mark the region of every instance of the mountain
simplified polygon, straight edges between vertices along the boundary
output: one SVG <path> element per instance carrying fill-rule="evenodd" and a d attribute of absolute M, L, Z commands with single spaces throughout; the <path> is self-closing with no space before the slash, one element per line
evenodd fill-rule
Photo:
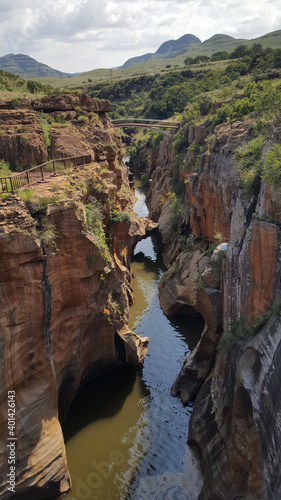
<path fill-rule="evenodd" d="M 186 34 L 176 40 L 170 40 L 163 43 L 158 49 L 155 53 L 148 53 L 143 55 L 128 59 L 119 69 L 124 69 L 137 64 L 144 63 L 150 60 L 159 59 L 164 59 L 173 58 L 186 52 L 189 48 L 193 46 L 200 45 L 201 43 L 200 39 L 195 36 L 191 34 Z"/>
<path fill-rule="evenodd" d="M 28 79 L 38 77 L 46 77 L 67 78 L 75 75 L 68 73 L 64 73 L 54 69 L 49 66 L 39 62 L 33 58 L 27 55 L 21 54 L 8 54 L 0 58 L 0 69 L 10 73 L 18 74 L 21 78 Z"/>
<path fill-rule="evenodd" d="M 238 45 L 243 44 L 249 47 L 256 43 L 261 44 L 264 49 L 268 47 L 273 48 L 281 47 L 281 30 L 278 30 L 254 39 L 250 39 L 235 38 L 231 36 L 223 34 L 216 34 L 202 43 L 196 36 L 188 34 L 181 37 L 177 40 L 170 40 L 162 44 L 155 53 L 149 53 L 129 59 L 118 70 L 123 70 L 142 63 L 157 61 L 159 64 L 159 60 L 164 59 L 170 59 L 166 62 L 173 66 L 177 64 L 182 66 L 185 56 L 195 57 L 198 55 L 206 55 L 210 57 L 216 52 L 223 51 L 232 52 Z M 142 71 L 146 68 L 142 67 Z"/>

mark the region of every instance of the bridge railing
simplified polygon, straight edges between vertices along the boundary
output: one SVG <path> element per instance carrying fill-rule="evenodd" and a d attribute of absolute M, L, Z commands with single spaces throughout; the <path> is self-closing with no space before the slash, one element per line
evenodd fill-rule
<path fill-rule="evenodd" d="M 69 169 L 73 169 L 77 170 L 87 164 L 91 163 L 92 159 L 91 154 L 76 156 L 59 159 L 54 159 L 19 173 L 15 173 L 10 176 L 0 178 L 0 194 L 10 193 L 14 194 L 14 192 L 21 188 L 35 184 L 46 180 L 51 177 L 64 172 Z"/>
<path fill-rule="evenodd" d="M 180 126 L 180 122 L 178 121 L 166 119 L 167 120 L 151 119 L 147 119 L 130 117 L 126 117 L 124 118 L 120 118 L 111 120 L 113 127 L 135 126 L 151 128 L 158 127 L 175 129 L 179 127 Z"/>

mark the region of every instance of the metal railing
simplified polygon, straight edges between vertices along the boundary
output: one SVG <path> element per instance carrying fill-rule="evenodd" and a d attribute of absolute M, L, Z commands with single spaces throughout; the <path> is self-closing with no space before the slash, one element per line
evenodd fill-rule
<path fill-rule="evenodd" d="M 18 189 L 35 184 L 39 182 L 44 182 L 49 178 L 65 172 L 66 170 L 73 169 L 77 170 L 87 164 L 91 163 L 92 159 L 91 154 L 83 155 L 58 159 L 54 159 L 22 172 L 12 174 L 11 176 L 0 178 L 0 194 L 10 193 L 14 194 Z"/>
<path fill-rule="evenodd" d="M 145 128 L 157 128 L 178 129 L 181 123 L 173 120 L 168 120 L 146 119 L 130 117 L 126 118 L 112 119 L 111 122 L 114 128 L 130 126 Z"/>

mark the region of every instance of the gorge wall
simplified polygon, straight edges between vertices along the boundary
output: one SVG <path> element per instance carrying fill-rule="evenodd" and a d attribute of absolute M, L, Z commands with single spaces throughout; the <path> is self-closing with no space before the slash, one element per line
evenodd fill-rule
<path fill-rule="evenodd" d="M 69 171 L 66 175 L 54 177 L 49 181 L 0 200 L 0 269 L 1 305 L 0 365 L 1 379 L 0 406 L 0 495 L 2 499 L 15 498 L 40 498 L 67 491 L 71 485 L 66 459 L 61 424 L 78 389 L 87 380 L 125 363 L 140 364 L 146 353 L 148 339 L 138 337 L 128 327 L 129 305 L 134 299 L 130 283 L 130 260 L 132 249 L 137 242 L 155 229 L 156 224 L 137 218 L 132 211 L 133 193 L 130 188 L 127 169 L 122 161 L 121 141 L 115 133 L 105 112 L 110 110 L 110 104 L 83 97 L 66 96 L 42 99 L 31 105 L 21 103 L 20 110 L 12 110 L 2 104 L 0 117 L 6 128 L 0 139 L 2 157 L 25 167 L 30 162 L 40 163 L 47 158 L 48 148 L 54 158 L 91 153 L 94 162 L 78 171 Z M 10 454 L 8 420 L 8 391 L 15 391 L 16 405 L 16 424 L 10 435 L 15 437 L 16 461 L 15 490 L 7 482 L 10 469 L 8 462 Z M 49 125 L 50 143 L 47 148 L 39 122 L 59 120 L 62 126 Z"/>
<path fill-rule="evenodd" d="M 162 235 L 164 261 L 168 269 L 159 283 L 159 295 L 162 308 L 166 314 L 201 314 L 205 321 L 205 327 L 198 346 L 186 360 L 172 388 L 172 394 L 181 398 L 184 404 L 194 401 L 188 441 L 199 450 L 204 474 L 204 483 L 199 500 L 221 500 L 230 499 L 265 500 L 278 499 L 281 494 L 280 466 L 281 462 L 280 442 L 281 436 L 280 412 L 281 404 L 279 379 L 280 373 L 281 324 L 280 313 L 281 296 L 280 273 L 281 254 L 280 243 L 280 193 L 259 179 L 255 192 L 248 196 L 242 188 L 235 160 L 235 150 L 251 141 L 252 121 L 225 123 L 216 127 L 214 133 L 203 123 L 197 126 L 188 126 L 183 122 L 182 127 L 186 153 L 182 155 L 180 172 L 176 171 L 178 159 L 172 145 L 174 139 L 165 136 L 157 151 L 151 153 L 149 189 L 147 198 L 151 217 L 159 223 L 159 229 Z M 266 125 L 267 136 L 259 157 L 263 163 L 265 153 L 272 144 L 280 144 L 280 124 L 271 122 Z M 181 195 L 179 207 L 177 192 L 180 188 Z"/>

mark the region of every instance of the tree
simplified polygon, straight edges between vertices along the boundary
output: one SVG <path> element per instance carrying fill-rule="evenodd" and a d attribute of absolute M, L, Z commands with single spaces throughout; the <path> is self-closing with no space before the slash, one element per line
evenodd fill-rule
<path fill-rule="evenodd" d="M 230 57 L 232 59 L 240 58 L 245 56 L 248 55 L 249 51 L 249 50 L 247 46 L 242 44 L 238 46 L 232 51 L 234 52 L 231 52 Z"/>
<path fill-rule="evenodd" d="M 215 53 L 214 53 L 211 58 L 211 61 L 217 61 L 226 60 L 230 58 L 230 53 L 226 51 L 219 51 Z"/>

